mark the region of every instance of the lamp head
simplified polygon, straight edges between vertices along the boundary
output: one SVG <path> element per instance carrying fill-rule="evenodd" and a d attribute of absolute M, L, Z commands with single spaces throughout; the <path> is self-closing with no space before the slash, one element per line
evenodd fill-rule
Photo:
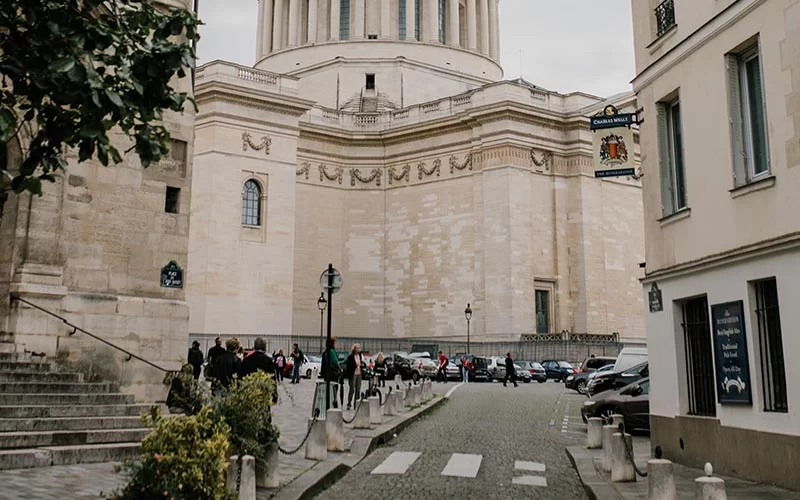
<path fill-rule="evenodd" d="M 471 319 L 472 315 L 472 310 L 469 303 L 468 303 L 466 308 L 464 312 L 465 316 L 468 322 Z"/>

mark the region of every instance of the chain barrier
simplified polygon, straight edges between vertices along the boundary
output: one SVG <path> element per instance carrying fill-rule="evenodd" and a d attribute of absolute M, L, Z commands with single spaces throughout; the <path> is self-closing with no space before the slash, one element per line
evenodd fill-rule
<path fill-rule="evenodd" d="M 298 452 L 304 445 L 309 437 L 312 430 L 318 419 L 320 412 L 320 408 L 315 408 L 312 423 L 309 425 L 308 430 L 305 436 L 299 445 L 294 449 L 290 451 L 285 451 L 279 444 L 278 448 L 279 452 L 285 455 L 292 455 Z"/>
<path fill-rule="evenodd" d="M 377 392 L 378 395 L 381 400 L 380 406 L 383 408 L 388 400 L 388 396 L 391 395 L 392 391 L 392 387 L 390 385 L 388 388 L 387 397 L 385 398 L 382 397 L 382 394 L 378 389 Z"/>
<path fill-rule="evenodd" d="M 352 419 L 348 420 L 343 418 L 343 423 L 345 424 L 349 424 L 353 423 L 356 417 L 361 406 L 366 399 L 362 397 L 358 402 L 357 406 L 355 407 L 355 411 Z"/>
<path fill-rule="evenodd" d="M 238 467 L 236 481 L 236 493 L 238 498 L 240 493 L 242 473 L 243 463 L 243 456 L 245 452 L 244 448 L 245 447 L 241 446 L 238 454 L 237 461 Z"/>
<path fill-rule="evenodd" d="M 623 437 L 623 444 L 625 449 L 626 455 L 628 459 L 632 464 L 636 474 L 643 478 L 648 476 L 648 473 L 640 471 L 635 462 L 631 448 L 628 447 L 627 439 L 625 439 L 625 428 L 624 423 L 620 423 L 618 427 L 620 432 Z"/>

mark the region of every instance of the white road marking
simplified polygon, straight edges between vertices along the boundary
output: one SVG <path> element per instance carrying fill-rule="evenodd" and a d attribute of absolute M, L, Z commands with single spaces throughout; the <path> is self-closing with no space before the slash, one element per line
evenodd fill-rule
<path fill-rule="evenodd" d="M 422 454 L 418 452 L 393 452 L 377 467 L 370 474 L 404 474 Z"/>
<path fill-rule="evenodd" d="M 482 460 L 482 455 L 453 453 L 444 470 L 442 470 L 441 475 L 448 476 L 474 478 L 477 476 Z"/>
<path fill-rule="evenodd" d="M 452 393 L 457 389 L 463 385 L 464 385 L 464 382 L 458 384 L 452 388 L 446 393 L 444 397 L 445 399 L 449 399 Z"/>
<path fill-rule="evenodd" d="M 514 477 L 512 480 L 512 484 L 518 485 L 522 485 L 543 487 L 547 487 L 547 482 L 545 477 L 535 476 L 521 476 L 519 477 Z"/>
<path fill-rule="evenodd" d="M 545 464 L 541 463 L 525 461 L 515 461 L 515 470 L 520 470 L 532 472 L 545 472 L 546 468 Z"/>

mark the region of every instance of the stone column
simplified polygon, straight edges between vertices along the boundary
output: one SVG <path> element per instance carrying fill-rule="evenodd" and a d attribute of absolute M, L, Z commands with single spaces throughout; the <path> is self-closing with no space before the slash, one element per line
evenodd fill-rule
<path fill-rule="evenodd" d="M 263 55 L 263 48 L 264 44 L 263 41 L 266 35 L 264 20 L 265 1 L 259 0 L 258 5 L 257 37 L 256 48 L 256 60 L 258 61 Z"/>
<path fill-rule="evenodd" d="M 489 0 L 489 54 L 492 59 L 498 60 L 499 56 L 499 31 L 498 8 L 498 0 Z"/>
<path fill-rule="evenodd" d="M 480 27 L 480 39 L 481 53 L 485 55 L 489 55 L 489 0 L 480 0 L 480 14 L 481 18 Z"/>
<path fill-rule="evenodd" d="M 467 45 L 468 50 L 477 50 L 477 29 L 476 6 L 476 2 L 479 0 L 466 0 Z"/>
<path fill-rule="evenodd" d="M 272 50 L 275 51 L 281 50 L 283 47 L 282 40 L 283 42 L 283 11 L 285 0 L 275 0 L 275 14 L 272 19 Z"/>
<path fill-rule="evenodd" d="M 391 15 L 390 0 L 381 0 L 380 21 L 380 39 L 389 39 L 391 36 Z"/>
<path fill-rule="evenodd" d="M 365 4 L 365 0 L 355 0 L 355 20 L 354 33 L 352 39 L 360 40 L 365 38 L 365 25 L 366 21 L 365 17 L 366 11 Z"/>
<path fill-rule="evenodd" d="M 299 20 L 300 6 L 299 0 L 289 0 L 289 15 L 288 38 L 288 47 L 294 47 L 299 44 L 300 28 Z"/>
<path fill-rule="evenodd" d="M 439 43 L 439 4 L 438 0 L 426 0 L 428 8 L 427 11 L 427 40 L 431 43 Z"/>
<path fill-rule="evenodd" d="M 307 43 L 310 44 L 316 43 L 317 39 L 318 23 L 318 0 L 309 0 L 308 7 L 308 16 L 307 31 L 308 29 Z"/>
<path fill-rule="evenodd" d="M 335 41 L 339 40 L 340 32 L 340 0 L 330 0 L 330 7 L 329 11 L 330 19 L 330 40 Z"/>
<path fill-rule="evenodd" d="M 416 5 L 415 0 L 406 0 L 406 40 L 416 40 L 415 31 L 416 33 Z"/>
<path fill-rule="evenodd" d="M 447 43 L 452 46 L 459 47 L 460 45 L 460 33 L 459 10 L 459 0 L 448 0 L 447 9 Z"/>

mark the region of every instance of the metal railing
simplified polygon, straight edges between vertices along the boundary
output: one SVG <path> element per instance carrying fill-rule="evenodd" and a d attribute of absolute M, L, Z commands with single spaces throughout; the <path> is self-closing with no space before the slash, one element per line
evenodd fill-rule
<path fill-rule="evenodd" d="M 674 26 L 676 25 L 674 4 L 674 0 L 663 0 L 654 10 L 656 19 L 657 33 L 657 37 L 661 37 Z"/>
<path fill-rule="evenodd" d="M 132 359 L 136 359 L 152 367 L 165 373 L 175 372 L 173 370 L 169 370 L 157 365 L 150 361 L 110 342 L 70 322 L 65 318 L 49 310 L 16 295 L 10 294 L 12 305 L 15 300 L 25 304 L 63 322 L 68 327 L 72 329 L 69 335 L 74 335 L 77 331 L 103 343 L 108 346 L 121 352 L 129 356 L 124 361 L 129 361 Z"/>

